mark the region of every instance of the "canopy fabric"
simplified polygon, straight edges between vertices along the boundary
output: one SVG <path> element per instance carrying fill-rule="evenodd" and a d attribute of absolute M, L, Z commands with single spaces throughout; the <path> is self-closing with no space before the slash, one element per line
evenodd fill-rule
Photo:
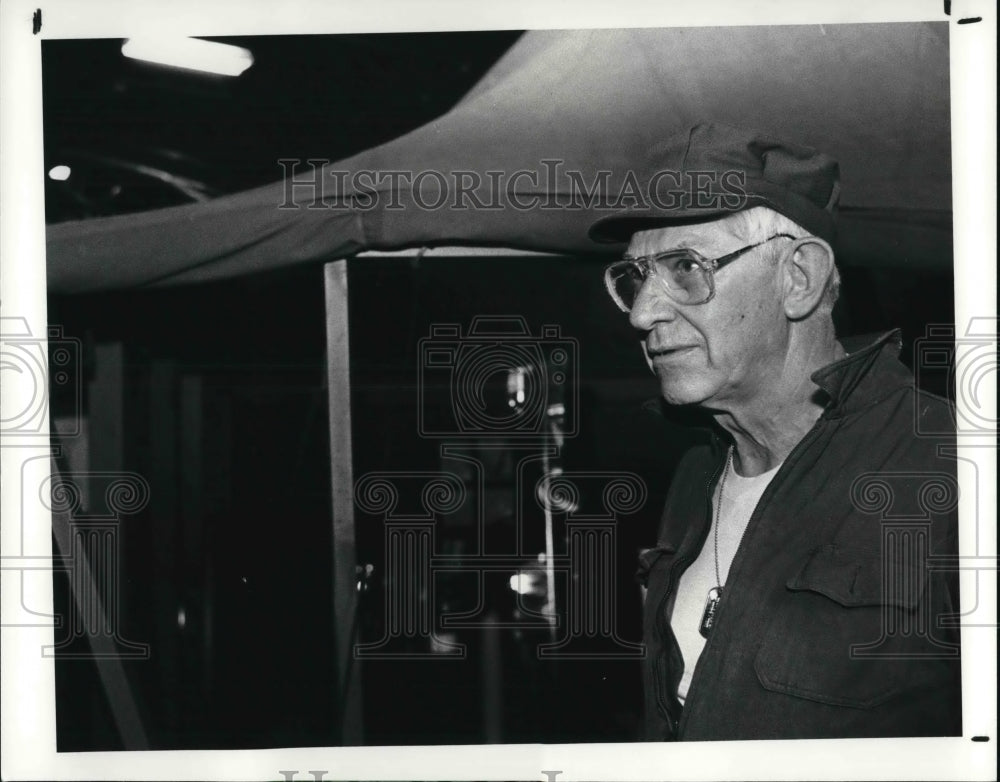
<path fill-rule="evenodd" d="M 607 252 L 587 237 L 589 227 L 601 214 L 577 200 L 570 208 L 571 172 L 585 185 L 607 169 L 611 191 L 623 181 L 630 164 L 663 137 L 705 120 L 747 127 L 823 150 L 840 161 L 842 182 L 841 250 L 856 262 L 948 269 L 951 262 L 951 196 L 948 27 L 943 23 L 894 23 L 865 25 L 689 28 L 530 32 L 524 35 L 458 105 L 438 119 L 398 139 L 325 167 L 322 190 L 284 181 L 206 202 L 143 213 L 51 225 L 46 233 L 49 290 L 66 293 L 211 280 L 301 263 L 331 260 L 365 250 L 448 244 L 492 245 L 570 253 Z M 303 164 L 295 173 L 300 182 L 312 176 Z M 445 203 L 438 204 L 442 183 L 449 189 Z"/>

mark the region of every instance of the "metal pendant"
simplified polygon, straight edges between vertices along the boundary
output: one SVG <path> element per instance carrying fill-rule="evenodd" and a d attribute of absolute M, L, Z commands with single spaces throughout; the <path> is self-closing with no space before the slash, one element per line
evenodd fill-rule
<path fill-rule="evenodd" d="M 701 635 L 707 639 L 714 627 L 718 607 L 721 601 L 722 592 L 721 587 L 716 587 L 709 590 L 708 597 L 701 621 L 699 630 Z"/>

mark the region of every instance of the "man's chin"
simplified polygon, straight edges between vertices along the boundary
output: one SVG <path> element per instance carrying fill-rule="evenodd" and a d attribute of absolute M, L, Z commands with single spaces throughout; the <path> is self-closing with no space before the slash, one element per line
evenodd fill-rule
<path fill-rule="evenodd" d="M 692 360 L 697 355 L 693 349 L 654 358 L 651 362 L 651 367 L 659 382 L 661 395 L 668 404 L 680 406 L 685 405 L 697 405 L 711 398 L 717 387 L 716 380 L 703 364 Z"/>
<path fill-rule="evenodd" d="M 706 401 L 709 397 L 705 390 L 694 387 L 690 387 L 674 382 L 661 382 L 660 387 L 661 396 L 668 404 L 676 406 L 696 406 Z"/>

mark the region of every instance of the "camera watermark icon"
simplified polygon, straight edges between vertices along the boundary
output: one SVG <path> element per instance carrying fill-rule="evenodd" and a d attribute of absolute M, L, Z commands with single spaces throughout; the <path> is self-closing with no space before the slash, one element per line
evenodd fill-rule
<path fill-rule="evenodd" d="M 538 336 L 532 336 L 524 319 L 519 316 L 479 317 L 473 319 L 467 334 L 456 324 L 438 324 L 431 327 L 430 336 L 419 340 L 418 414 L 419 433 L 426 437 L 455 439 L 497 436 L 505 438 L 538 439 L 546 436 L 549 420 L 560 417 L 560 433 L 563 438 L 577 434 L 578 388 L 578 340 L 563 336 L 558 325 L 545 325 Z"/>
<path fill-rule="evenodd" d="M 69 406 L 69 410 L 65 417 L 67 422 L 61 433 L 65 436 L 74 436 L 80 433 L 82 402 L 81 362 L 82 348 L 80 340 L 65 336 L 61 326 L 50 326 L 45 337 L 34 336 L 26 317 L 4 316 L 0 318 L 0 373 L 6 398 L 18 400 L 13 409 L 6 411 L 0 421 L 0 433 L 7 437 L 43 435 L 43 427 L 50 398 L 56 395 Z"/>
<path fill-rule="evenodd" d="M 949 600 L 934 599 L 931 575 L 934 571 L 954 570 L 953 556 L 931 551 L 933 518 L 955 514 L 959 500 L 959 486 L 955 476 L 944 472 L 866 472 L 854 481 L 851 488 L 851 502 L 861 513 L 880 515 L 881 546 L 878 588 L 864 582 L 866 575 L 857 569 L 853 589 L 871 589 L 881 609 L 880 637 L 863 643 L 852 644 L 849 652 L 852 659 L 869 658 L 894 659 L 956 659 L 960 653 L 959 643 L 940 638 L 934 631 L 953 625 L 958 614 L 935 612 L 934 605 L 954 604 L 957 610 L 957 594 Z"/>
<path fill-rule="evenodd" d="M 995 410 L 988 409 L 987 402 L 990 387 L 995 389 L 997 372 L 998 320 L 991 317 L 975 317 L 970 320 L 963 335 L 956 335 L 956 327 L 949 324 L 929 325 L 925 335 L 914 342 L 915 353 L 914 370 L 918 385 L 924 384 L 934 376 L 946 376 L 948 387 L 954 389 L 955 399 L 954 418 L 951 422 L 925 418 L 919 406 L 915 410 L 915 430 L 918 436 L 949 436 L 957 433 L 960 437 L 975 436 L 996 437 L 998 421 Z"/>

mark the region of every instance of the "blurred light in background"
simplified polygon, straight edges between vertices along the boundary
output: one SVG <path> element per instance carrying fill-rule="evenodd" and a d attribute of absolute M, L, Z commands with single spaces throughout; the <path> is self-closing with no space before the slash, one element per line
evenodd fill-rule
<path fill-rule="evenodd" d="M 524 404 L 526 400 L 526 379 L 530 372 L 530 368 L 521 366 L 508 371 L 507 382 L 508 405 L 512 408 L 516 408 Z"/>
<path fill-rule="evenodd" d="M 127 38 L 122 45 L 122 54 L 126 57 L 153 63 L 226 76 L 238 76 L 250 67 L 255 62 L 250 51 L 237 46 L 192 38 L 178 37 L 148 38 Z"/>
<path fill-rule="evenodd" d="M 52 180 L 59 181 L 65 181 L 70 177 L 71 171 L 70 167 L 63 165 L 56 165 L 49 170 L 48 175 Z"/>
<path fill-rule="evenodd" d="M 523 571 L 511 576 L 509 580 L 509 588 L 514 592 L 521 595 L 532 595 L 537 596 L 544 595 L 546 590 L 545 577 L 545 573 L 538 571 Z"/>

